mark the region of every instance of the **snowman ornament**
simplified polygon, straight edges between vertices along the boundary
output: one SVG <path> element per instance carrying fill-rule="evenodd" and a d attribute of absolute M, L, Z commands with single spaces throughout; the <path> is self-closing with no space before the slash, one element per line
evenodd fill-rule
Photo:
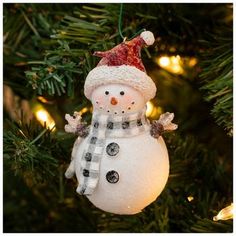
<path fill-rule="evenodd" d="M 153 35 L 150 31 L 146 31 L 130 41 L 126 41 L 105 52 L 95 52 L 95 55 L 102 58 L 96 67 L 87 76 L 84 87 L 85 95 L 92 102 L 93 108 L 93 114 L 90 126 L 81 121 L 81 116 L 75 112 L 73 116 L 66 114 L 66 119 L 68 123 L 65 127 L 66 132 L 74 133 L 78 135 L 73 148 L 71 162 L 65 174 L 66 178 L 72 178 L 75 173 L 78 181 L 77 192 L 82 195 L 86 195 L 89 200 L 97 207 L 111 213 L 132 215 L 140 212 L 160 195 L 167 181 L 169 173 L 169 165 L 168 152 L 164 141 L 161 135 L 165 130 L 175 130 L 178 126 L 171 122 L 174 117 L 174 113 L 166 113 L 160 116 L 159 120 L 150 123 L 145 114 L 146 110 L 146 103 L 156 95 L 156 87 L 151 78 L 147 75 L 140 56 L 141 47 L 153 44 L 155 40 Z"/>

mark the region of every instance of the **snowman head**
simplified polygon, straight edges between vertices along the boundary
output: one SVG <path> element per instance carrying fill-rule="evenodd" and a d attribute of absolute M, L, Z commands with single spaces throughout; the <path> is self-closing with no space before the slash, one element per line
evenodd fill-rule
<path fill-rule="evenodd" d="M 101 57 L 101 59 L 95 68 L 90 71 L 86 78 L 84 88 L 84 94 L 89 100 L 97 100 L 91 97 L 93 92 L 99 87 L 104 85 L 104 87 L 99 88 L 94 94 L 100 94 L 97 102 L 102 106 L 101 110 L 105 109 L 116 112 L 120 111 L 124 113 L 135 111 L 135 107 L 141 106 L 143 100 L 146 102 L 155 97 L 156 91 L 156 85 L 147 74 L 141 59 L 141 48 L 153 44 L 155 41 L 154 35 L 149 31 L 145 31 L 130 41 L 126 40 L 108 51 L 103 52 L 99 51 L 93 53 L 96 56 Z M 133 99 L 137 98 L 136 105 L 130 104 L 128 98 L 132 100 L 131 96 Z M 107 100 L 113 97 L 113 105 Z M 97 108 L 98 104 L 94 101 L 94 107 Z M 101 89 L 106 87 L 105 92 Z M 121 94 L 123 88 L 124 95 Z M 109 87 L 111 91 L 107 88 L 109 83 Z M 143 98 L 139 96 L 142 94 Z M 107 94 L 103 94 L 107 91 Z"/>
<path fill-rule="evenodd" d="M 98 87 L 92 92 L 91 99 L 93 106 L 94 110 L 95 110 L 103 114 L 119 115 L 123 115 L 133 113 L 138 111 L 142 109 L 145 105 L 145 100 L 142 94 L 137 90 L 128 85 L 121 84 L 115 83 L 116 84 L 112 84 L 102 85 Z"/>

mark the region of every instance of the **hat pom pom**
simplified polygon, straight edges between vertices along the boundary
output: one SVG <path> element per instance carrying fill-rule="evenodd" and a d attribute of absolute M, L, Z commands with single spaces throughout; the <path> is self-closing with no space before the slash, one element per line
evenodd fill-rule
<path fill-rule="evenodd" d="M 152 45 L 155 41 L 155 39 L 153 33 L 149 31 L 146 31 L 142 32 L 140 36 L 144 41 L 146 45 Z"/>

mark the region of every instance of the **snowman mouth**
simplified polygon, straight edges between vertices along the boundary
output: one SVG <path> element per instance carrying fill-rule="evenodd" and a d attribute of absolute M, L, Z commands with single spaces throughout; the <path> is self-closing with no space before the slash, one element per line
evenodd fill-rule
<path fill-rule="evenodd" d="M 103 105 L 98 103 L 100 102 L 96 101 L 97 107 L 99 107 L 100 110 L 104 110 L 108 113 L 116 115 L 119 114 L 124 114 L 131 110 L 132 110 L 132 108 L 135 103 L 133 100 L 130 104 L 131 105 L 125 108 L 125 109 L 120 111 L 114 110 L 112 109 L 114 109 L 114 105 L 112 103 L 112 107 L 107 107 L 110 108 L 106 110 L 106 107 L 102 106 Z"/>

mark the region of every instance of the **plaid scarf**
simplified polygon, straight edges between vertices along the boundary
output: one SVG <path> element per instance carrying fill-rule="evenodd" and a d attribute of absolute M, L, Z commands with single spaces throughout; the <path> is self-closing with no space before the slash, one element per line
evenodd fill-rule
<path fill-rule="evenodd" d="M 129 137 L 137 135 L 142 133 L 150 129 L 149 122 L 145 115 L 146 108 L 139 112 L 128 115 L 118 116 L 106 115 L 100 114 L 96 112 L 93 113 L 92 122 L 90 130 L 85 147 L 81 161 L 81 166 L 79 180 L 79 186 L 77 192 L 82 195 L 91 195 L 96 187 L 99 179 L 100 162 L 105 148 L 105 143 L 107 138 L 114 137 Z M 117 147 L 113 146 L 111 150 Z"/>

